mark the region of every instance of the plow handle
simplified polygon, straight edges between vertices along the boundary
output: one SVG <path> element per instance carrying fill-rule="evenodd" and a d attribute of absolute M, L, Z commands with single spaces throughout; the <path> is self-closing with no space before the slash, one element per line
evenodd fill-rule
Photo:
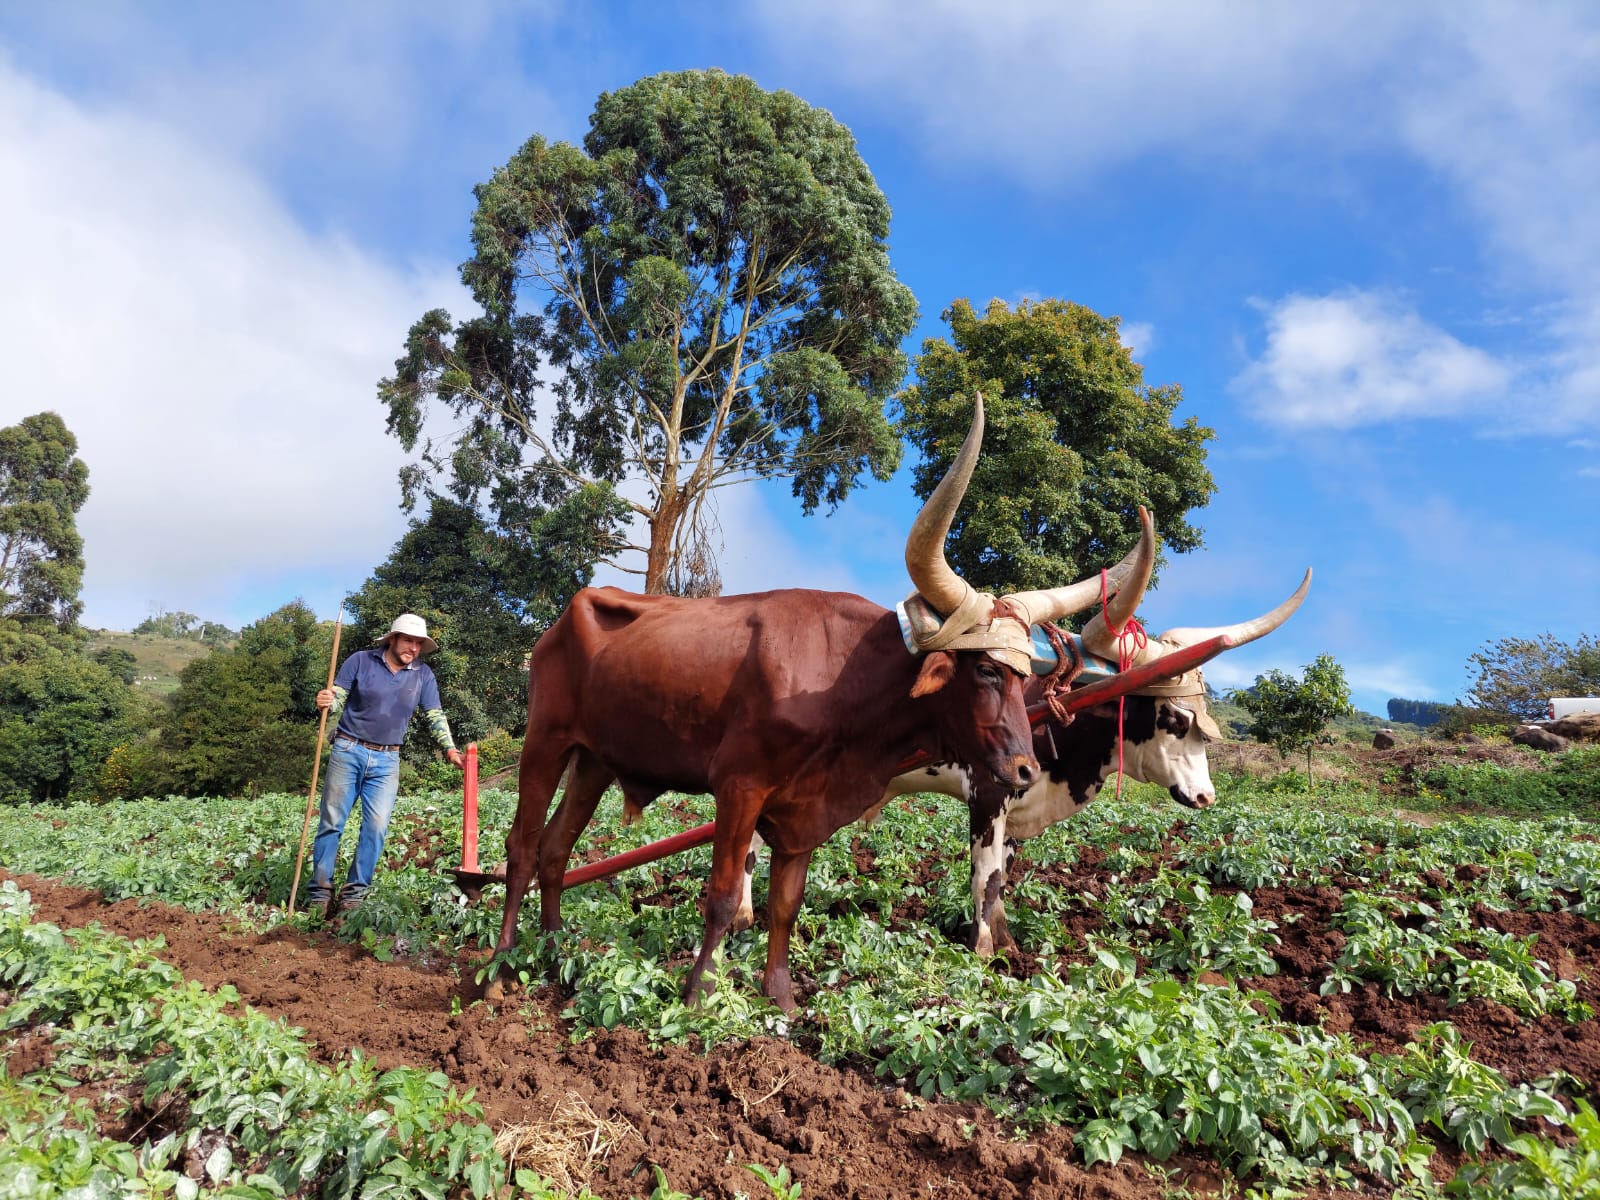
<path fill-rule="evenodd" d="M 462 871 L 480 871 L 478 859 L 478 748 L 476 743 L 469 743 L 465 751 L 465 760 L 463 768 L 463 808 Z"/>

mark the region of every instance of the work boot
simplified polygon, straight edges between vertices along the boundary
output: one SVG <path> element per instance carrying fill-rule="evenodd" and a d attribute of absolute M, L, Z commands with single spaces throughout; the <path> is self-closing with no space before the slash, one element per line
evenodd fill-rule
<path fill-rule="evenodd" d="M 342 918 L 351 915 L 359 909 L 365 897 L 365 889 L 359 889 L 347 886 L 340 894 L 337 905 L 337 915 Z"/>
<path fill-rule="evenodd" d="M 330 915 L 333 897 L 330 890 L 313 888 L 308 891 L 306 902 L 303 910 L 309 915 L 314 915 L 325 918 Z"/>

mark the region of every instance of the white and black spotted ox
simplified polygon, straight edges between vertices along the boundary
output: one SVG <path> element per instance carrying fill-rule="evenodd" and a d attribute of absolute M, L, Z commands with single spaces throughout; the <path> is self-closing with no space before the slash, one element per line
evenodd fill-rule
<path fill-rule="evenodd" d="M 1128 669 L 1146 671 L 1169 655 L 1183 670 L 1124 696 L 1120 717 L 1115 699 L 1077 711 L 1066 724 L 1048 716 L 1034 731 L 1034 750 L 1041 767 L 1041 777 L 1025 790 L 1015 790 L 951 764 L 936 763 L 905 772 L 891 781 L 881 801 L 862 817 L 870 822 L 898 795 L 935 791 L 968 801 L 970 821 L 971 877 L 974 919 L 969 945 L 984 956 L 1013 945 L 1004 917 L 1003 889 L 1017 843 L 1078 812 L 1092 802 L 1119 767 L 1127 778 L 1165 788 L 1179 804 L 1199 809 L 1216 800 L 1205 747 L 1221 734 L 1207 710 L 1200 661 L 1264 636 L 1283 624 L 1305 599 L 1312 575 L 1309 569 L 1298 589 L 1277 608 L 1251 621 L 1212 629 L 1173 629 L 1133 650 Z M 1154 543 L 1142 543 L 1134 554 L 1144 556 L 1132 579 L 1089 624 L 1078 643 L 1086 665 L 1079 682 L 1102 679 L 1117 672 L 1119 644 L 1111 630 L 1126 627 L 1144 593 Z M 750 889 L 758 840 L 746 859 L 745 887 L 738 920 L 753 922 Z M 1025 693 L 1030 705 L 1041 698 L 1045 685 L 1036 678 Z M 1198 662 L 1189 647 L 1206 655 Z"/>

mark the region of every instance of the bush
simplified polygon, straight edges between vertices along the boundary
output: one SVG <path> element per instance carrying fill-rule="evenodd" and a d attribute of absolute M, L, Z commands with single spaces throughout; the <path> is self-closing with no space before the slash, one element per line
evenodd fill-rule
<path fill-rule="evenodd" d="M 1512 813 L 1545 814 L 1572 812 L 1591 814 L 1600 810 L 1600 746 L 1575 748 L 1551 760 L 1546 768 L 1508 767 L 1492 763 L 1435 766 L 1422 774 L 1420 784 L 1449 802 L 1468 807 L 1479 807 Z"/>
<path fill-rule="evenodd" d="M 121 743 L 113 748 L 101 768 L 95 789 L 97 801 L 108 801 L 167 795 L 175 790 L 175 785 L 160 748 L 151 737 Z"/>
<path fill-rule="evenodd" d="M 522 744 L 521 739 L 503 730 L 497 729 L 478 742 L 480 773 L 486 775 L 505 770 L 518 765 Z"/>
<path fill-rule="evenodd" d="M 0 804 L 34 804 L 86 799 L 93 795 L 103 764 L 114 747 L 134 737 L 137 708 L 129 688 L 103 665 L 53 649 L 34 659 L 5 665 L 0 671 Z"/>

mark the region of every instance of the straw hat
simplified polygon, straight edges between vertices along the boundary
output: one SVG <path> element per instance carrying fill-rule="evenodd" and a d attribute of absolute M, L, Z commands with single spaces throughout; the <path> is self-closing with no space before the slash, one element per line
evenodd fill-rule
<path fill-rule="evenodd" d="M 425 621 L 419 616 L 409 613 L 401 613 L 394 621 L 389 632 L 377 644 L 386 647 L 395 634 L 403 634 L 418 638 L 422 642 L 421 653 L 428 654 L 437 650 L 437 644 L 428 634 Z"/>

